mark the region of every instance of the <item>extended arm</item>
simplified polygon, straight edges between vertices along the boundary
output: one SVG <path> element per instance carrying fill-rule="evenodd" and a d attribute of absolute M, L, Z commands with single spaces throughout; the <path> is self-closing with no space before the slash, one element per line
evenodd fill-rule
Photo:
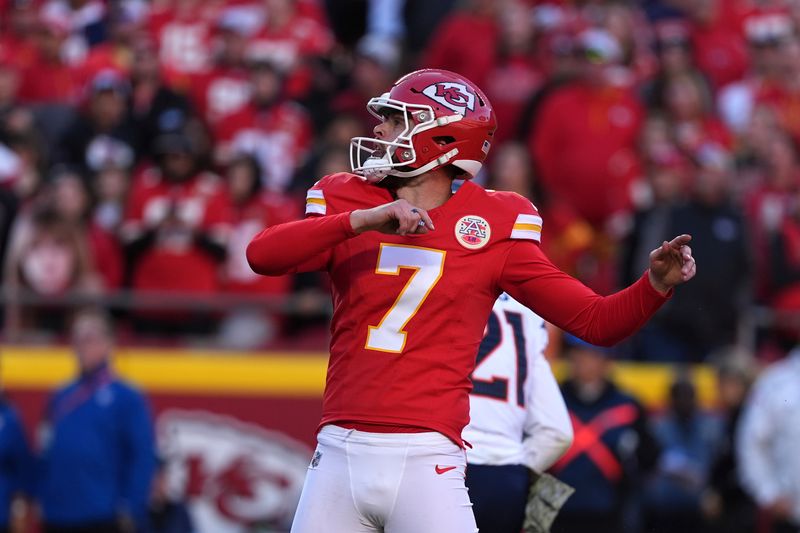
<path fill-rule="evenodd" d="M 623 290 L 608 296 L 601 296 L 553 265 L 535 243 L 523 241 L 515 243 L 507 257 L 500 281 L 501 288 L 525 305 L 530 307 L 546 320 L 567 331 L 593 344 L 610 346 L 619 342 L 639 329 L 659 308 L 668 298 L 672 287 L 693 277 L 695 270 L 694 261 L 687 246 L 688 236 L 683 236 L 665 244 L 651 253 L 651 268 L 637 282 Z"/>

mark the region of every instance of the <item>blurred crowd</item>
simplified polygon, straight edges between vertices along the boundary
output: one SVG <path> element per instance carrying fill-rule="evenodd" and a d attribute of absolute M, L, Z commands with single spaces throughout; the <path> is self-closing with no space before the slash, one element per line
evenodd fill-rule
<path fill-rule="evenodd" d="M 647 413 L 638 401 L 616 385 L 612 370 L 613 352 L 567 336 L 565 355 L 569 370 L 561 388 L 574 429 L 575 440 L 568 451 L 551 469 L 553 474 L 576 488 L 555 522 L 552 533 L 788 533 L 800 532 L 800 467 L 795 448 L 800 428 L 800 351 L 796 350 L 786 359 L 772 366 L 756 379 L 751 357 L 732 350 L 716 369 L 716 404 L 712 410 L 701 407 L 692 374 L 678 369 L 668 390 L 665 409 Z"/>
<path fill-rule="evenodd" d="M 312 275 L 281 278 L 256 277 L 247 266 L 243 248 L 262 227 L 300 217 L 304 190 L 325 174 L 349 170 L 349 138 L 369 133 L 375 124 L 364 105 L 407 70 L 429 66 L 457 71 L 481 86 L 493 103 L 500 125 L 489 161 L 477 180 L 490 187 L 515 190 L 533 199 L 545 219 L 543 246 L 556 265 L 606 294 L 641 275 L 650 249 L 670 234 L 692 233 L 699 273 L 623 351 L 627 358 L 690 362 L 705 361 L 732 344 L 753 346 L 765 360 L 781 356 L 794 341 L 800 298 L 800 3 L 796 0 L 444 0 L 430 3 L 418 0 L 0 0 L 0 226 L 5 340 L 15 341 L 62 330 L 66 306 L 101 299 L 120 317 L 130 340 L 211 334 L 228 346 L 259 348 L 326 324 L 325 280 Z"/>

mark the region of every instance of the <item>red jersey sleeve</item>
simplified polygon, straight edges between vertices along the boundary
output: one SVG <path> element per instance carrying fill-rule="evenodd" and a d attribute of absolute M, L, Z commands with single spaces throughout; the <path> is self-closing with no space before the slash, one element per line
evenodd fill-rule
<path fill-rule="evenodd" d="M 645 274 L 632 285 L 612 295 L 600 296 L 577 280 L 555 267 L 544 254 L 538 245 L 531 242 L 520 241 L 513 243 L 502 270 L 500 288 L 553 324 L 593 344 L 608 346 L 615 344 L 637 331 L 668 299 L 671 294 L 664 296 L 654 289 Z"/>
<path fill-rule="evenodd" d="M 329 261 L 331 249 L 338 244 L 356 235 L 351 226 L 349 213 L 342 213 L 335 215 L 310 218 L 269 227 L 253 238 L 247 248 L 247 260 L 254 272 L 265 275 L 277 276 L 295 272 L 304 272 L 322 269 Z"/>
<path fill-rule="evenodd" d="M 490 197 L 494 201 L 497 214 L 496 220 L 500 221 L 500 238 L 515 240 L 528 240 L 541 243 L 541 235 L 543 222 L 536 207 L 526 198 L 516 193 L 505 191 L 487 191 Z"/>
<path fill-rule="evenodd" d="M 255 273 L 267 275 L 281 275 L 292 272 L 305 272 L 323 269 L 330 261 L 333 248 L 338 244 L 356 235 L 350 223 L 350 211 L 336 213 L 335 208 L 338 180 L 336 175 L 324 177 L 308 190 L 306 208 L 306 219 L 269 227 L 254 238 L 248 246 L 247 251 L 248 262 Z"/>

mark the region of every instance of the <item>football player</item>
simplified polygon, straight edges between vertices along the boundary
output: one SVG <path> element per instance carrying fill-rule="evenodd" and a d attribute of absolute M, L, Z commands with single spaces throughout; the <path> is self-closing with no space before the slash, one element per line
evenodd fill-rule
<path fill-rule="evenodd" d="M 470 395 L 470 422 L 463 432 L 463 440 L 471 444 L 467 449 L 467 470 L 466 481 L 479 530 L 483 533 L 519 533 L 522 529 L 531 484 L 566 452 L 572 441 L 573 433 L 569 415 L 558 385 L 543 352 L 548 342 L 548 334 L 543 319 L 503 292 L 494 304 L 477 356 L 476 367 L 472 375 L 473 390 Z"/>
<path fill-rule="evenodd" d="M 555 267 L 539 248 L 542 220 L 531 202 L 513 193 L 487 191 L 471 182 L 489 152 L 497 122 L 487 97 L 470 81 L 449 71 L 425 69 L 402 76 L 388 92 L 369 101 L 368 108 L 380 121 L 371 137 L 354 137 L 351 147 L 352 172 L 324 176 L 307 192 L 307 219 L 271 226 L 253 238 L 246 252 L 252 270 L 265 276 L 324 269 L 330 274 L 334 307 L 329 362 L 318 441 L 295 517 L 292 532 L 461 532 L 477 531 L 464 479 L 466 462 L 461 433 L 468 421 L 470 376 L 493 302 L 504 291 L 557 326 L 596 344 L 614 344 L 639 329 L 669 297 L 673 288 L 694 276 L 695 266 L 686 234 L 664 243 L 651 253 L 650 267 L 634 285 L 604 298 Z M 468 179 L 454 194 L 452 179 Z"/>

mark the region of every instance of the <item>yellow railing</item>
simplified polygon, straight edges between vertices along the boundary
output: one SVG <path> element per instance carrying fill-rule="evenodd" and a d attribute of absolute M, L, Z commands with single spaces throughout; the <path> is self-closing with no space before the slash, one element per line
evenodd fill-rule
<path fill-rule="evenodd" d="M 327 357 L 325 353 L 265 352 L 250 353 L 183 349 L 136 349 L 118 349 L 114 366 L 121 375 L 149 392 L 265 396 L 320 397 L 324 386 Z M 8 389 L 51 389 L 75 375 L 75 362 L 68 349 L 63 347 L 30 347 L 2 346 L 0 354 L 1 374 L 4 387 Z M 668 389 L 677 368 L 671 365 L 619 362 L 614 366 L 614 378 L 621 387 L 638 397 L 648 408 L 656 409 L 663 407 L 667 399 Z M 707 407 L 713 406 L 716 396 L 714 374 L 709 367 L 700 365 L 691 368 L 701 404 Z M 557 376 L 563 377 L 565 372 L 564 363 L 557 363 L 553 366 Z"/>

